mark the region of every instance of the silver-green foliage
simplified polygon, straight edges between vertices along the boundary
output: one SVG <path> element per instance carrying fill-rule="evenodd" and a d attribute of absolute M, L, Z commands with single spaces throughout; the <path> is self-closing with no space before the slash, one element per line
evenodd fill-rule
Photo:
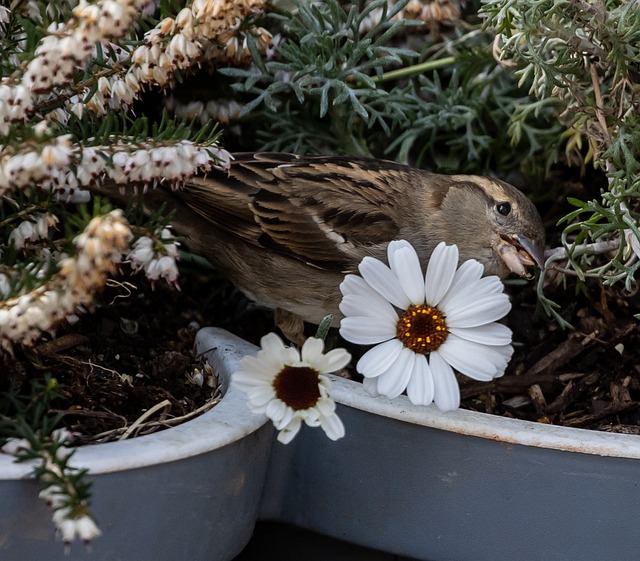
<path fill-rule="evenodd" d="M 584 162 L 602 168 L 607 174 L 608 186 L 597 200 L 569 200 L 577 209 L 562 220 L 565 225 L 564 240 L 570 254 L 577 245 L 591 241 L 605 242 L 620 240 L 616 250 L 608 253 L 605 259 L 594 259 L 592 252 L 581 251 L 568 260 L 578 277 L 597 276 L 609 284 L 623 280 L 628 289 L 635 281 L 639 256 L 634 253 L 629 240 L 640 237 L 638 228 L 640 183 L 640 4 L 635 0 L 603 0 L 591 2 L 583 0 L 486 0 L 482 9 L 487 25 L 495 29 L 500 41 L 500 58 L 518 65 L 517 75 L 522 83 L 531 82 L 531 92 L 539 99 L 556 104 L 560 121 L 566 130 L 568 157 L 584 155 Z"/>

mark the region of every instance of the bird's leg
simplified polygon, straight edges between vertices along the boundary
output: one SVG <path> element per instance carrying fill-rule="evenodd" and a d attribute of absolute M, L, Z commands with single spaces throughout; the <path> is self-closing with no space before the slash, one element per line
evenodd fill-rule
<path fill-rule="evenodd" d="M 280 330 L 287 339 L 299 347 L 302 347 L 306 339 L 304 331 L 305 326 L 303 321 L 300 316 L 284 309 L 280 308 L 276 308 L 274 314 L 275 323 Z"/>

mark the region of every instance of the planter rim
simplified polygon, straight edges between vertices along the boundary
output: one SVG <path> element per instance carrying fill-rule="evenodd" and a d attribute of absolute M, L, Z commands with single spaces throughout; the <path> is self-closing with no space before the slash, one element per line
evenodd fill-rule
<path fill-rule="evenodd" d="M 539 423 L 460 409 L 449 412 L 442 412 L 434 405 L 426 407 L 413 405 L 405 395 L 391 400 L 382 396 L 372 397 L 360 383 L 332 375 L 331 397 L 338 403 L 360 410 L 406 422 L 455 433 L 503 442 L 593 455 L 640 459 L 640 440 L 638 436 Z"/>
<path fill-rule="evenodd" d="M 243 354 L 255 354 L 255 346 L 239 338 L 235 338 L 218 353 L 225 356 L 222 361 L 212 349 L 204 348 L 198 350 L 208 357 L 219 377 L 224 393 L 223 398 L 210 410 L 196 418 L 179 425 L 154 433 L 125 440 L 78 447 L 70 463 L 75 467 L 88 469 L 93 474 L 107 473 L 174 461 L 208 452 L 232 443 L 257 430 L 267 421 L 266 416 L 253 414 L 248 408 L 245 393 L 228 384 L 231 375 Z M 11 455 L 0 453 L 0 480 L 18 479 L 26 477 L 32 472 L 32 463 L 16 463 Z M 223 330 L 210 330 L 218 332 Z"/>

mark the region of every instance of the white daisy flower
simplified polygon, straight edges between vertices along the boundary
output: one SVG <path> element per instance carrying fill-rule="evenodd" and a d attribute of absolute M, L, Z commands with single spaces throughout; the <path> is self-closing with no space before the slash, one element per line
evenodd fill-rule
<path fill-rule="evenodd" d="M 344 425 L 335 412 L 336 406 L 329 396 L 331 382 L 325 374 L 334 372 L 346 366 L 352 358 L 345 349 L 335 349 L 323 354 L 324 342 L 317 338 L 307 338 L 300 351 L 291 347 L 286 347 L 281 339 L 273 332 L 261 338 L 261 347 L 256 356 L 245 356 L 240 363 L 240 370 L 232 375 L 232 383 L 247 393 L 249 408 L 256 413 L 265 414 L 273 421 L 275 428 L 279 431 L 278 440 L 285 444 L 291 441 L 299 431 L 302 421 L 311 427 L 320 426 L 331 440 L 337 440 L 345 435 Z"/>
<path fill-rule="evenodd" d="M 388 247 L 388 266 L 373 257 L 365 257 L 359 265 L 360 276 L 347 275 L 340 286 L 343 297 L 339 308 L 345 317 L 341 321 L 340 333 L 345 340 L 362 345 L 376 345 L 363 355 L 356 365 L 357 371 L 365 377 L 365 388 L 371 393 L 394 398 L 405 391 L 413 404 L 427 405 L 433 402 L 443 411 L 457 409 L 460 403 L 460 392 L 453 369 L 473 379 L 487 381 L 502 375 L 513 352 L 511 330 L 497 321 L 509 312 L 511 305 L 498 276 L 482 277 L 484 268 L 477 260 L 468 260 L 458 268 L 458 248 L 441 243 L 434 249 L 424 276 L 416 251 L 407 241 L 392 241 Z"/>

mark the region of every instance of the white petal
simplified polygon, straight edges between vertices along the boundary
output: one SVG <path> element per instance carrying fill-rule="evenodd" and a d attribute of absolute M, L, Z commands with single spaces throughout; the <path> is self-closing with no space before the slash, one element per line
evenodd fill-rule
<path fill-rule="evenodd" d="M 250 391 L 254 388 L 264 386 L 269 386 L 274 378 L 273 374 L 266 376 L 262 374 L 257 374 L 251 371 L 247 372 L 243 371 L 238 371 L 233 374 L 231 380 L 233 385 L 246 392 Z"/>
<path fill-rule="evenodd" d="M 301 417 L 295 416 L 291 421 L 288 426 L 284 427 L 279 433 L 277 438 L 282 444 L 287 444 L 296 436 L 300 429 L 302 420 Z"/>
<path fill-rule="evenodd" d="M 265 351 L 278 353 L 286 348 L 284 343 L 280 337 L 276 333 L 271 332 L 261 338 L 260 343 L 261 348 Z"/>
<path fill-rule="evenodd" d="M 368 350 L 359 360 L 356 366 L 356 370 L 366 378 L 377 377 L 389 368 L 397 359 L 404 345 L 399 340 L 394 338 L 378 345 Z"/>
<path fill-rule="evenodd" d="M 506 365 L 504 357 L 497 348 L 463 340 L 452 334 L 450 334 L 446 341 L 437 351 L 441 356 L 445 360 L 454 368 L 464 375 L 479 381 L 490 381 L 497 375 L 501 366 Z"/>
<path fill-rule="evenodd" d="M 495 350 L 497 351 L 508 361 L 510 360 L 512 355 L 513 355 L 514 350 L 512 346 L 513 345 L 503 345 L 505 346 L 496 347 Z"/>
<path fill-rule="evenodd" d="M 336 413 L 332 414 L 327 416 L 322 417 L 321 422 L 321 426 L 324 431 L 329 439 L 335 441 L 345 436 L 345 429 L 344 425 Z"/>
<path fill-rule="evenodd" d="M 409 243 L 404 240 L 390 242 L 388 246 L 388 258 L 391 270 L 394 272 L 403 290 L 413 305 L 424 305 L 425 299 L 424 278 L 418 256 L 415 250 Z"/>
<path fill-rule="evenodd" d="M 380 394 L 392 399 L 400 395 L 406 388 L 411 376 L 415 359 L 415 353 L 407 348 L 403 348 L 397 360 L 391 365 L 389 369 L 380 375 L 377 379 L 377 390 Z"/>
<path fill-rule="evenodd" d="M 462 339 L 486 345 L 501 346 L 510 344 L 512 340 L 512 332 L 510 328 L 500 323 L 493 322 L 488 324 L 467 328 L 449 328 L 450 333 L 454 334 Z"/>
<path fill-rule="evenodd" d="M 266 414 L 274 423 L 276 425 L 285 417 L 287 413 L 287 409 L 290 409 L 284 402 L 279 399 L 272 399 L 268 404 L 266 408 Z"/>
<path fill-rule="evenodd" d="M 433 402 L 435 386 L 432 372 L 424 355 L 418 354 L 415 361 L 412 375 L 407 387 L 407 395 L 412 403 L 416 405 L 428 405 Z"/>
<path fill-rule="evenodd" d="M 245 356 L 240 360 L 238 374 L 241 372 L 246 375 L 265 379 L 274 377 L 277 373 L 282 368 L 282 364 L 279 364 L 276 368 L 272 368 L 267 362 L 254 356 Z"/>
<path fill-rule="evenodd" d="M 359 266 L 359 271 L 366 282 L 389 302 L 399 308 L 406 309 L 411 303 L 408 297 L 402 289 L 396 276 L 386 265 L 377 259 L 367 256 L 361 262 Z"/>
<path fill-rule="evenodd" d="M 447 303 L 452 297 L 455 298 L 460 290 L 465 290 L 465 287 L 477 281 L 481 278 L 484 271 L 484 267 L 481 263 L 474 259 L 471 259 L 464 262 L 457 270 L 452 281 L 447 294 L 443 297 L 439 303 L 440 307 L 444 309 Z"/>
<path fill-rule="evenodd" d="M 458 249 L 456 245 L 447 246 L 443 241 L 437 245 L 432 254 L 428 264 L 425 279 L 425 285 L 426 303 L 432 306 L 437 306 L 449 289 L 456 271 L 458 260 Z"/>
<path fill-rule="evenodd" d="M 336 404 L 332 399 L 328 398 L 319 399 L 315 406 L 321 416 L 326 416 L 330 415 L 334 413 L 336 409 Z"/>
<path fill-rule="evenodd" d="M 304 420 L 307 425 L 311 427 L 315 427 L 320 426 L 322 417 L 319 410 L 315 406 L 313 408 L 306 410 L 304 415 L 299 416 Z"/>
<path fill-rule="evenodd" d="M 255 358 L 263 363 L 265 369 L 273 371 L 274 375 L 281 370 L 284 365 L 291 364 L 297 364 L 300 360 L 300 355 L 298 350 L 292 347 L 286 347 L 275 353 L 264 350 L 258 352 Z"/>
<path fill-rule="evenodd" d="M 343 297 L 339 305 L 340 310 L 344 316 L 363 316 L 375 318 L 379 318 L 389 321 L 398 321 L 398 316 L 392 305 L 376 292 L 374 292 L 375 296 L 374 298 L 366 294 L 348 294 Z"/>
<path fill-rule="evenodd" d="M 346 340 L 356 344 L 371 345 L 383 342 L 395 337 L 396 333 L 396 325 L 389 322 L 379 322 L 367 317 L 346 317 L 341 320 L 339 332 L 342 337 Z"/>
<path fill-rule="evenodd" d="M 364 389 L 372 396 L 376 397 L 381 396 L 377 389 L 377 383 L 378 377 L 373 378 L 364 378 L 362 382 Z"/>
<path fill-rule="evenodd" d="M 318 371 L 322 373 L 328 373 L 335 372 L 347 366 L 351 360 L 351 354 L 343 348 L 335 348 L 322 356 L 324 368 L 318 368 Z"/>
<path fill-rule="evenodd" d="M 266 368 L 270 368 L 277 372 L 286 364 L 294 364 L 300 361 L 300 355 L 298 350 L 292 347 L 287 347 L 279 336 L 274 333 L 269 333 L 261 338 L 261 349 L 257 354 L 255 358 L 264 363 Z"/>
<path fill-rule="evenodd" d="M 279 422 L 273 421 L 274 426 L 277 430 L 281 430 L 290 424 L 291 420 L 293 419 L 295 414 L 292 408 L 286 406 L 284 415 Z"/>
<path fill-rule="evenodd" d="M 500 360 L 496 359 L 496 364 L 498 369 L 498 373 L 494 377 L 499 377 L 503 375 L 506 368 L 510 360 L 514 350 L 511 345 L 504 345 L 506 346 L 492 347 L 492 349 L 496 351 L 499 356 L 500 354 Z"/>
<path fill-rule="evenodd" d="M 248 395 L 248 405 L 252 412 L 259 413 L 265 413 L 267 404 L 272 400 L 276 399 L 276 394 L 271 385 L 266 387 L 253 389 Z"/>
<path fill-rule="evenodd" d="M 460 404 L 460 393 L 458 383 L 451 366 L 439 355 L 439 351 L 430 353 L 429 362 L 434 378 L 435 385 L 434 398 L 435 403 L 441 411 L 450 411 L 459 408 Z"/>
<path fill-rule="evenodd" d="M 493 275 L 474 280 L 470 282 L 463 282 L 462 280 L 451 287 L 449 291 L 442 300 L 440 304 L 441 309 L 446 312 L 449 307 L 459 305 L 460 301 L 465 302 L 469 300 L 476 301 L 504 292 L 504 286 L 497 276 Z"/>
<path fill-rule="evenodd" d="M 503 293 L 486 296 L 477 300 L 471 295 L 452 301 L 448 304 L 447 308 L 442 310 L 446 316 L 446 323 L 449 328 L 467 328 L 474 327 L 496 321 L 505 316 L 511 310 L 511 304 L 508 297 Z"/>
<path fill-rule="evenodd" d="M 301 360 L 309 365 L 322 356 L 323 351 L 324 347 L 324 340 L 314 337 L 308 337 L 305 341 L 302 347 L 301 352 Z"/>
<path fill-rule="evenodd" d="M 382 296 L 376 291 L 360 276 L 352 274 L 347 274 L 340 285 L 341 293 L 345 296 L 349 294 L 358 294 L 363 295 L 369 298 L 382 298 Z"/>

